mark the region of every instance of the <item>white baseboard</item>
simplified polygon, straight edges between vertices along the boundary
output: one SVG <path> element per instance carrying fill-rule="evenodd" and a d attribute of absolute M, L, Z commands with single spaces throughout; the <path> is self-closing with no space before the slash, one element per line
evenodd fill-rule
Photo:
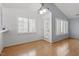
<path fill-rule="evenodd" d="M 37 38 L 36 40 L 35 38 L 34 40 L 22 42 L 15 43 L 13 44 L 5 45 L 4 48 L 7 47 L 8 47 L 21 44 L 28 43 L 33 41 L 37 41 Z M 43 40 L 45 39 L 38 39 L 38 40 Z"/>

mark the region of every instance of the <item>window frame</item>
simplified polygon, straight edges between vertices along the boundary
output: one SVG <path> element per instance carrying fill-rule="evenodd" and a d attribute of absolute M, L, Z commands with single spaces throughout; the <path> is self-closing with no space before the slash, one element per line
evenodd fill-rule
<path fill-rule="evenodd" d="M 28 33 L 29 34 L 36 33 L 36 20 L 35 19 L 31 19 L 34 20 L 35 25 L 34 29 L 35 27 L 35 31 L 33 32 L 29 32 L 29 30 L 30 26 L 29 28 L 30 21 L 29 23 L 30 18 L 29 18 L 19 17 L 23 19 L 28 19 L 27 22 L 28 26 L 27 24 L 27 31 L 24 32 L 24 31 L 23 32 L 19 30 L 20 25 L 19 24 L 20 22 L 18 17 L 18 33 L 21 34 L 26 33 L 24 34 Z M 24 27 L 25 28 L 24 26 L 23 31 L 24 29 L 25 31 Z M 24 23 L 23 25 L 25 26 Z"/>
<path fill-rule="evenodd" d="M 61 35 L 69 33 L 68 32 L 68 21 L 66 20 L 58 19 L 57 17 L 56 22 L 56 35 Z M 58 24 L 58 22 L 59 22 L 59 23 Z"/>

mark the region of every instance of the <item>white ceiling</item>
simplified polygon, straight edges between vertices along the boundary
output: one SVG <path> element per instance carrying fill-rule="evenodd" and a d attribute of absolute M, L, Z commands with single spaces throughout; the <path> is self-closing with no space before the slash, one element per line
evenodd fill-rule
<path fill-rule="evenodd" d="M 40 5 L 40 3 L 2 3 L 3 6 L 7 8 L 26 8 L 31 7 L 35 7 Z"/>
<path fill-rule="evenodd" d="M 79 16 L 79 3 L 55 3 L 56 6 L 69 18 L 78 17 Z M 77 13 L 78 15 L 76 15 Z"/>
<path fill-rule="evenodd" d="M 56 6 L 69 18 L 78 17 L 79 15 L 75 15 L 78 14 L 79 14 L 79 3 L 55 3 Z M 41 7 L 40 3 L 2 3 L 2 6 L 6 8 L 25 8 L 29 9 L 30 8 L 32 10 L 36 9 L 34 10 L 36 10 L 40 8 Z"/>
<path fill-rule="evenodd" d="M 41 6 L 41 4 L 39 3 L 2 3 L 2 7 L 9 8 L 27 8 L 29 10 L 36 10 L 40 8 Z"/>

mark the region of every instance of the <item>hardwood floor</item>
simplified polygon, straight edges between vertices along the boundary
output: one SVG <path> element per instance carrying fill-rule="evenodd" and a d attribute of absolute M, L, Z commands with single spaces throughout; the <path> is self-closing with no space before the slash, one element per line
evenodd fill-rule
<path fill-rule="evenodd" d="M 4 48 L 3 52 L 2 53 L 3 56 L 69 56 L 67 55 L 72 56 L 79 56 L 79 40 L 75 39 L 64 39 L 66 40 L 62 40 L 51 44 L 46 41 L 42 40 L 29 43 L 18 45 Z"/>

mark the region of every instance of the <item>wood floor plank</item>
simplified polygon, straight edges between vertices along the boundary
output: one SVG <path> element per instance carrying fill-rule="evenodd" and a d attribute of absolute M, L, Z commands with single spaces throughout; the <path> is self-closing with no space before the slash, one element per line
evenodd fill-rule
<path fill-rule="evenodd" d="M 23 44 L 18 45 L 14 46 L 12 46 L 4 48 L 3 52 L 2 53 L 3 56 L 79 56 L 79 46 L 78 48 L 79 44 L 79 40 L 77 39 L 66 39 L 64 40 L 58 41 L 54 43 L 51 44 L 46 41 L 42 40 L 37 41 Z"/>

